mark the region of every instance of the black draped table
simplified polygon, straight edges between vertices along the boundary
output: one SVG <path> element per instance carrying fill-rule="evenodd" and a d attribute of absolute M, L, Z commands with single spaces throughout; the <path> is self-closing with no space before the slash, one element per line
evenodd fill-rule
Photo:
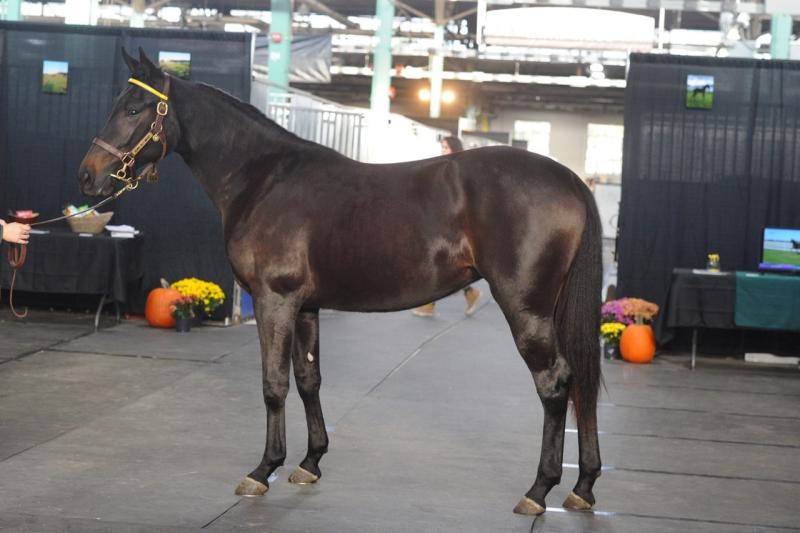
<path fill-rule="evenodd" d="M 128 285 L 141 279 L 144 275 L 142 234 L 132 238 L 116 238 L 105 233 L 92 235 L 74 233 L 66 229 L 53 229 L 46 233 L 32 233 L 28 244 L 27 259 L 23 267 L 17 273 L 15 290 L 40 293 L 63 294 L 96 295 L 101 297 L 95 319 L 95 328 L 98 324 L 100 312 L 107 298 L 119 305 L 128 300 Z M 0 260 L 0 287 L 9 288 L 11 279 L 11 271 L 6 257 L 8 245 L 4 243 Z"/>
<path fill-rule="evenodd" d="M 693 328 L 691 368 L 695 367 L 698 328 L 733 329 L 754 328 L 771 330 L 799 331 L 800 321 L 796 316 L 800 311 L 800 277 L 770 274 L 735 272 L 715 272 L 675 268 L 666 304 L 659 318 L 656 331 L 659 342 L 663 344 L 671 339 L 673 328 L 688 327 Z"/>

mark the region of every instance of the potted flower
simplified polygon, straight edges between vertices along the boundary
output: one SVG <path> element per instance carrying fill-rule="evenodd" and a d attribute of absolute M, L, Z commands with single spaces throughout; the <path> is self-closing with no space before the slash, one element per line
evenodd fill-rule
<path fill-rule="evenodd" d="M 607 339 L 606 334 L 602 333 L 605 326 L 610 336 L 612 331 L 619 331 L 619 337 L 616 341 L 623 359 L 630 362 L 645 363 L 651 362 L 656 350 L 654 334 L 650 325 L 659 308 L 656 304 L 637 298 L 625 298 L 609 301 L 603 305 L 601 313 L 602 317 L 601 334 Z M 625 326 L 620 330 L 606 324 L 618 323 Z"/>
<path fill-rule="evenodd" d="M 179 332 L 186 332 L 190 331 L 195 314 L 195 309 L 198 302 L 196 297 L 192 295 L 187 296 L 182 296 L 172 302 L 170 309 L 172 315 L 176 323 L 176 330 Z"/>
<path fill-rule="evenodd" d="M 184 296 L 194 296 L 197 301 L 197 307 L 195 310 L 195 318 L 201 321 L 204 316 L 211 316 L 214 312 L 225 300 L 225 295 L 220 286 L 215 283 L 193 278 L 185 278 L 171 284 L 171 287 L 177 290 Z"/>
<path fill-rule="evenodd" d="M 620 339 L 627 326 L 626 324 L 620 322 L 612 321 L 613 322 L 602 322 L 600 330 L 603 341 L 603 354 L 606 359 L 620 359 L 619 346 Z"/>

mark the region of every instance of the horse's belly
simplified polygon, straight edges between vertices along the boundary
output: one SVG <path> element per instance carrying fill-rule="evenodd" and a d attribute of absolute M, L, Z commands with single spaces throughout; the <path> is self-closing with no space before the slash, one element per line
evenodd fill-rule
<path fill-rule="evenodd" d="M 317 307 L 349 311 L 391 311 L 411 308 L 434 301 L 462 288 L 480 278 L 473 269 L 466 267 L 457 267 L 450 269 L 432 268 L 429 264 L 427 268 L 418 267 L 408 269 L 388 268 L 375 270 L 371 269 L 358 269 L 346 272 L 336 269 L 328 276 L 322 275 L 318 276 L 316 294 L 309 300 Z"/>

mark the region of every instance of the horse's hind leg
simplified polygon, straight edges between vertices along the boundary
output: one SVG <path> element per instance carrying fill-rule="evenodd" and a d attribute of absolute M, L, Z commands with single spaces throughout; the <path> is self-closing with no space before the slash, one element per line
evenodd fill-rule
<path fill-rule="evenodd" d="M 267 410 L 267 428 L 265 450 L 261 463 L 237 487 L 236 494 L 253 496 L 265 494 L 269 488 L 268 478 L 279 466 L 283 465 L 286 455 L 285 420 L 285 401 L 289 387 L 289 376 L 295 320 L 298 306 L 293 301 L 281 296 L 271 294 L 267 296 L 261 296 L 256 299 L 254 307 L 261 345 L 262 357 L 262 377 L 263 395 Z"/>
<path fill-rule="evenodd" d="M 306 456 L 295 471 L 289 478 L 290 482 L 300 484 L 315 483 L 321 476 L 319 461 L 327 451 L 328 439 L 320 403 L 319 392 L 321 383 L 319 355 L 319 311 L 300 312 L 296 321 L 295 330 L 295 342 L 293 352 L 293 363 L 296 385 L 305 407 L 308 431 L 308 450 Z"/>
<path fill-rule="evenodd" d="M 568 407 L 568 393 L 571 374 L 567 361 L 557 350 L 554 322 L 551 316 L 530 314 L 524 311 L 510 320 L 515 341 L 524 360 L 531 372 L 544 410 L 544 418 L 542 444 L 539 466 L 534 484 L 513 510 L 516 514 L 537 515 L 546 511 L 545 498 L 549 491 L 561 481 L 565 423 Z"/>
<path fill-rule="evenodd" d="M 563 504 L 564 508 L 583 510 L 590 509 L 595 503 L 593 492 L 594 483 L 601 473 L 601 463 L 597 430 L 596 412 L 592 410 L 583 414 L 582 418 L 578 424 L 579 454 L 579 475 L 578 480 L 572 492 L 565 500 Z"/>

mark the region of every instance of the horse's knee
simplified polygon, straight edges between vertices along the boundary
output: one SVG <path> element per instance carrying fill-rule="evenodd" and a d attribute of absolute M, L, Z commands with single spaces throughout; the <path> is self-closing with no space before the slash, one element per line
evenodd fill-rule
<path fill-rule="evenodd" d="M 281 408 L 285 405 L 285 401 L 288 394 L 288 384 L 280 383 L 276 383 L 268 380 L 263 383 L 263 396 L 266 405 L 271 408 Z"/>
<path fill-rule="evenodd" d="M 296 382 L 299 395 L 304 400 L 313 398 L 318 396 L 321 386 L 321 379 L 318 377 L 315 378 L 307 377 L 303 379 L 297 379 L 296 375 Z"/>

